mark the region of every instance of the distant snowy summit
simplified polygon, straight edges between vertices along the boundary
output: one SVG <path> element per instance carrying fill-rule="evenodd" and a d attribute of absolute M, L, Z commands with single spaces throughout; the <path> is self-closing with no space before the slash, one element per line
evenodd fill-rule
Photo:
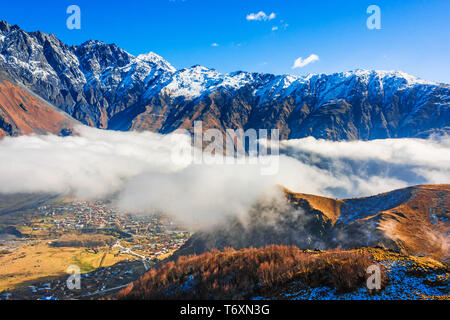
<path fill-rule="evenodd" d="M 238 71 L 224 75 L 215 70 L 197 65 L 190 68 L 177 70 L 167 61 L 155 53 L 142 54 L 136 57 L 115 45 L 91 40 L 77 46 L 68 46 L 54 36 L 40 32 L 26 32 L 1 20 L 0 25 L 0 70 L 16 83 L 24 86 L 47 101 L 87 125 L 108 129 L 123 130 L 149 130 L 162 133 L 168 133 L 180 127 L 190 128 L 194 121 L 203 121 L 205 126 L 216 127 L 222 130 L 229 128 L 279 128 L 283 139 L 309 136 L 336 140 L 371 139 L 395 137 L 425 137 L 435 134 L 446 134 L 450 132 L 449 85 L 426 81 L 399 71 L 387 71 L 359 70 L 330 74 L 314 74 L 303 76 L 262 74 Z"/>

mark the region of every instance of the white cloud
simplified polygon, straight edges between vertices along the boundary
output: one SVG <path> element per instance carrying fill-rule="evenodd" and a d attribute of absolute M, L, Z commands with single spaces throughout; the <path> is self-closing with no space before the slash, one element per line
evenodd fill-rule
<path fill-rule="evenodd" d="M 219 47 L 219 44 L 217 43 L 212 43 L 211 46 L 214 47 Z"/>
<path fill-rule="evenodd" d="M 272 31 L 275 31 L 279 29 L 279 27 L 278 26 L 274 26 L 273 28 L 272 26 Z"/>
<path fill-rule="evenodd" d="M 122 208 L 144 213 L 156 210 L 170 213 L 186 223 L 194 221 L 207 225 L 228 214 L 245 212 L 266 191 L 277 185 L 282 185 L 294 191 L 341 198 L 371 195 L 415 184 L 430 183 L 448 183 L 450 179 L 450 137 L 438 140 L 404 139 L 391 139 L 370 141 L 336 142 L 308 138 L 296 140 L 282 141 L 280 149 L 281 153 L 278 174 L 271 176 L 262 176 L 260 165 L 207 165 L 175 164 L 170 160 L 175 144 L 189 145 L 189 140 L 181 137 L 165 136 L 148 132 L 117 132 L 79 127 L 79 136 L 59 137 L 50 135 L 7 138 L 0 141 L 0 193 L 37 192 L 64 193 L 83 198 L 95 198 L 116 195 L 118 203 Z"/>
<path fill-rule="evenodd" d="M 246 16 L 246 19 L 249 21 L 265 21 L 272 20 L 276 18 L 276 14 L 272 12 L 271 14 L 267 15 L 265 12 L 261 11 L 257 13 L 251 13 Z"/>
<path fill-rule="evenodd" d="M 300 68 L 304 67 L 309 64 L 319 60 L 319 56 L 315 54 L 311 54 L 310 56 L 303 60 L 302 57 L 299 57 L 299 58 L 295 60 L 294 64 L 292 67 L 292 69 Z"/>

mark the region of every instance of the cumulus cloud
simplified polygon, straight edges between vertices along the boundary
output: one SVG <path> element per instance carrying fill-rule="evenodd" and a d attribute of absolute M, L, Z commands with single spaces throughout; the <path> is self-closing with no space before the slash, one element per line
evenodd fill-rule
<path fill-rule="evenodd" d="M 212 43 L 211 46 L 214 47 L 219 47 L 219 44 L 217 43 Z"/>
<path fill-rule="evenodd" d="M 276 14 L 272 12 L 271 14 L 267 15 L 265 12 L 261 11 L 257 13 L 251 13 L 246 16 L 246 19 L 249 21 L 267 21 L 272 20 L 276 18 Z"/>
<path fill-rule="evenodd" d="M 80 127 L 78 136 L 60 137 L 50 135 L 7 138 L 0 141 L 0 193 L 37 192 L 62 193 L 81 198 L 94 198 L 113 197 L 119 206 L 125 210 L 143 214 L 159 211 L 173 215 L 183 222 L 200 226 L 211 224 L 228 215 L 245 213 L 264 194 L 271 191 L 277 185 L 282 185 L 294 191 L 340 198 L 372 195 L 415 184 L 428 183 L 448 183 L 450 179 L 450 137 L 437 140 L 403 139 L 378 140 L 366 142 L 333 142 L 308 138 L 281 142 L 278 173 L 270 176 L 262 176 L 260 165 L 251 164 L 235 165 L 213 165 L 173 162 L 172 150 L 179 145 L 190 146 L 190 138 L 183 136 L 163 135 L 147 132 L 116 132 Z"/>
<path fill-rule="evenodd" d="M 309 64 L 319 60 L 319 56 L 315 54 L 311 54 L 310 56 L 305 59 L 302 59 L 302 57 L 299 57 L 299 58 L 295 60 L 294 64 L 291 69 L 302 68 Z"/>

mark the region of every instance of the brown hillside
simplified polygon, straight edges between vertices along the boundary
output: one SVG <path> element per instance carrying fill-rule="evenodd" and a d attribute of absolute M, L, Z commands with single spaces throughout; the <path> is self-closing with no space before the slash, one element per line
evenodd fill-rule
<path fill-rule="evenodd" d="M 450 226 L 448 222 L 450 215 L 450 185 L 422 185 L 393 191 L 375 196 L 355 199 L 337 200 L 321 197 L 287 192 L 288 199 L 293 202 L 303 199 L 307 201 L 311 206 L 320 211 L 336 223 L 339 231 L 345 230 L 347 237 L 359 238 L 355 240 L 349 239 L 352 243 L 351 247 L 356 247 L 362 245 L 382 245 L 393 249 L 397 249 L 406 254 L 425 255 L 441 260 L 449 259 L 449 238 Z"/>
<path fill-rule="evenodd" d="M 448 266 L 431 258 L 409 256 L 377 248 L 364 248 L 349 250 L 314 251 L 308 250 L 304 251 L 292 246 L 269 246 L 261 249 L 249 248 L 238 251 L 228 248 L 222 251 L 214 250 L 195 256 L 182 256 L 176 261 L 171 261 L 150 270 L 137 281 L 121 291 L 116 298 L 123 300 L 197 299 L 201 300 L 216 299 L 251 299 L 255 298 L 278 299 L 328 299 L 362 299 L 405 300 L 416 299 L 449 299 L 448 289 L 445 285 L 449 278 L 450 270 Z M 371 290 L 367 288 L 367 266 L 379 265 L 381 273 L 381 290 Z"/>
<path fill-rule="evenodd" d="M 422 255 L 427 255 L 439 259 L 445 260 L 449 258 L 449 240 L 450 227 L 449 223 L 450 213 L 450 185 L 425 185 L 414 188 L 413 196 L 410 200 L 384 212 L 379 227 L 383 231 L 398 244 L 402 251 Z"/>
<path fill-rule="evenodd" d="M 369 252 L 363 251 L 337 251 L 323 252 L 303 251 L 293 246 L 270 246 L 262 249 L 249 248 L 238 251 L 228 248 L 222 251 L 214 250 L 198 256 L 182 256 L 175 262 L 171 261 L 156 269 L 152 269 L 139 280 L 119 293 L 118 298 L 135 300 L 142 299 L 247 299 L 257 296 L 264 296 L 273 297 L 285 290 L 289 283 L 301 283 L 310 287 L 316 287 L 327 286 L 335 289 L 339 292 L 350 292 L 365 286 L 368 275 L 366 271 L 367 267 L 377 263 Z M 384 273 L 381 278 L 385 283 L 387 279 Z"/>
<path fill-rule="evenodd" d="M 51 107 L 33 94 L 22 88 L 6 80 L 0 79 L 0 138 L 7 136 L 29 135 L 34 133 L 39 134 L 49 133 L 58 134 L 64 129 L 71 129 L 76 122 L 65 114 Z"/>
<path fill-rule="evenodd" d="M 198 254 L 214 249 L 222 249 L 226 247 L 237 249 L 249 247 L 262 247 L 273 244 L 282 245 L 295 245 L 302 249 L 319 249 L 323 250 L 337 248 L 384 247 L 409 255 L 425 255 L 441 261 L 446 261 L 450 258 L 449 251 L 450 185 L 423 185 L 396 190 L 369 197 L 340 200 L 292 192 L 284 189 L 288 206 L 266 205 L 256 204 L 249 212 L 248 225 L 232 220 L 208 231 L 195 233 L 175 254 L 174 258 L 181 255 Z"/>
<path fill-rule="evenodd" d="M 344 202 L 343 200 L 338 200 L 314 195 L 299 193 L 294 193 L 286 189 L 285 190 L 285 194 L 291 203 L 297 206 L 299 205 L 301 200 L 307 201 L 312 208 L 320 211 L 327 217 L 331 220 L 333 224 L 336 222 L 340 215 L 341 211 L 341 207 Z"/>

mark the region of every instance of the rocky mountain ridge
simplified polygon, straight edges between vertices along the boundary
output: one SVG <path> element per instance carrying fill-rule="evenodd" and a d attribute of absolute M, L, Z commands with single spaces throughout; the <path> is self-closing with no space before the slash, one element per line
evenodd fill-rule
<path fill-rule="evenodd" d="M 357 70 L 332 74 L 315 74 L 304 76 L 262 74 L 238 71 L 224 75 L 215 70 L 197 65 L 186 69 L 176 70 L 171 64 L 155 53 L 133 56 L 115 45 L 91 40 L 77 46 L 69 46 L 60 41 L 55 35 L 39 32 L 28 32 L 1 20 L 0 25 L 0 68 L 18 83 L 22 84 L 44 99 L 85 124 L 103 129 L 126 130 L 149 130 L 162 133 L 169 133 L 179 128 L 191 129 L 194 121 L 203 121 L 205 129 L 211 127 L 223 130 L 229 128 L 280 129 L 282 139 L 299 138 L 308 136 L 336 140 L 370 139 L 404 137 L 427 137 L 434 133 L 445 134 L 450 131 L 450 86 L 422 80 L 399 71 Z"/>

